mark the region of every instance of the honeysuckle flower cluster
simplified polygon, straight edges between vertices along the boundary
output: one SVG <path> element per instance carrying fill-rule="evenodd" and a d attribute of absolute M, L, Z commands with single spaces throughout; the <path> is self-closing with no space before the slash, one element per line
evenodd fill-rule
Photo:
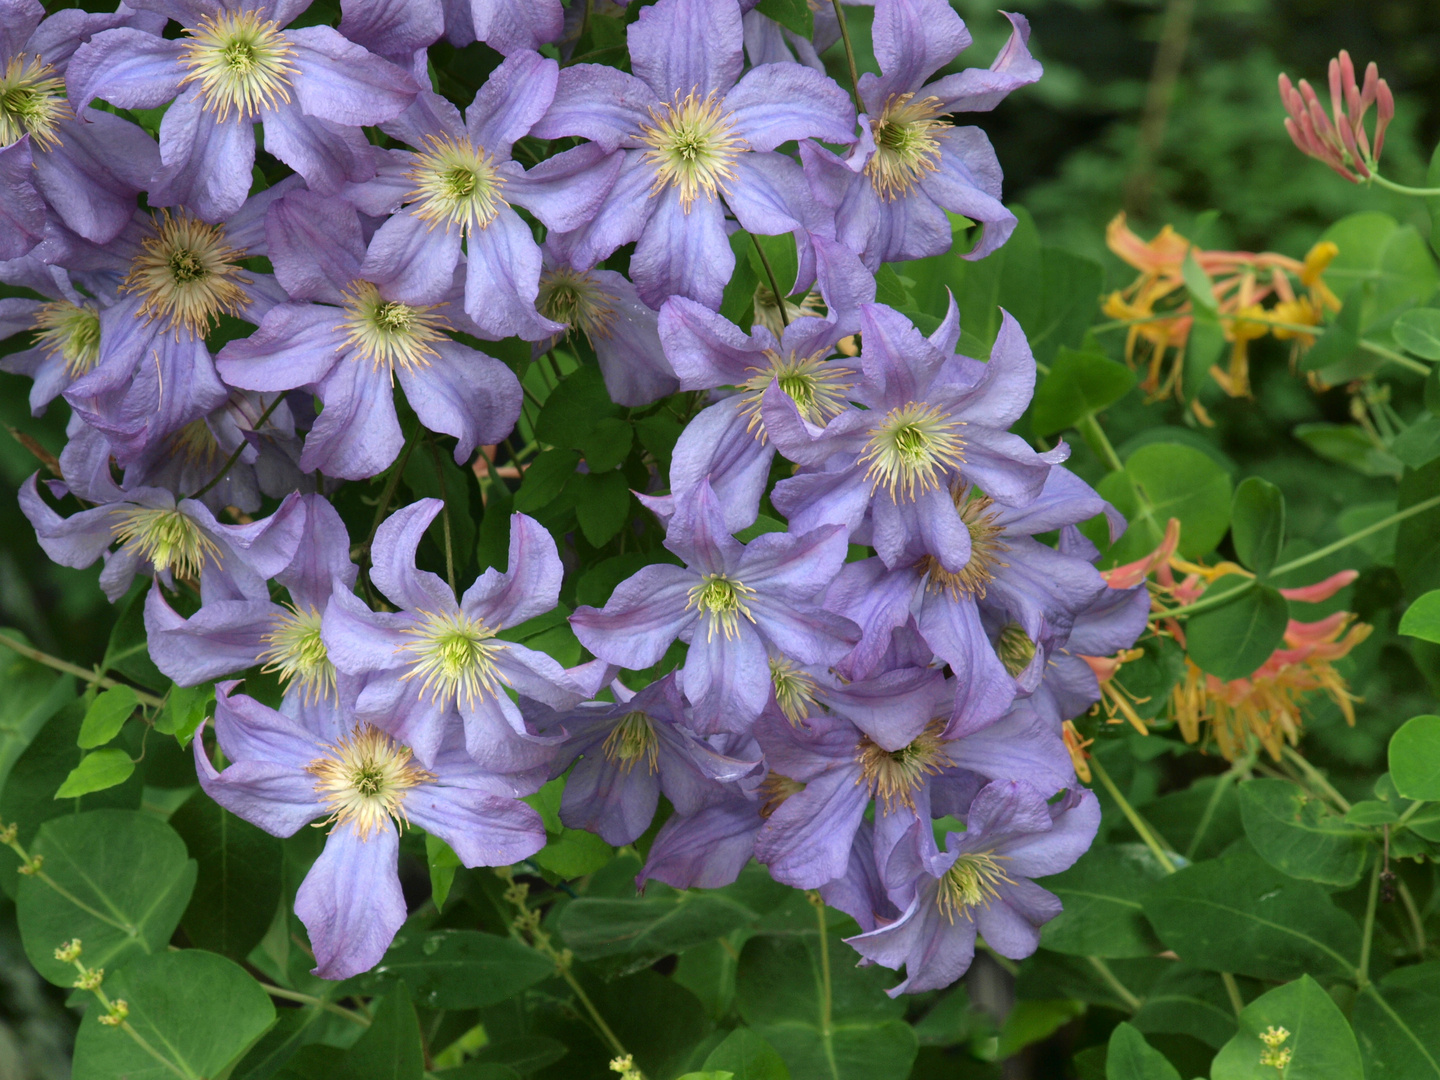
<path fill-rule="evenodd" d="M 664 0 L 639 8 L 625 28 L 629 70 L 570 60 L 582 28 L 557 0 L 345 4 L 338 27 L 314 25 L 305 0 L 132 0 L 112 15 L 45 14 L 37 0 L 2 0 L 0 29 L 0 279 L 30 293 L 0 302 L 0 331 L 32 336 L 3 366 L 33 378 L 32 410 L 70 406 L 60 476 L 26 481 L 19 502 L 49 556 L 72 568 L 103 564 L 99 583 L 113 601 L 149 577 L 143 608 L 151 659 L 179 687 L 219 681 L 214 716 L 192 742 L 200 783 L 214 800 L 278 837 L 321 823 L 328 836 L 295 901 L 322 977 L 342 979 L 376 965 L 407 915 L 396 867 L 406 825 L 444 840 L 465 866 L 515 865 L 546 845 L 542 818 L 522 799 L 563 776 L 560 820 L 619 846 L 641 842 L 664 795 L 673 811 L 648 846 L 638 883 L 723 887 L 753 858 L 856 918 L 862 957 L 906 972 L 895 993 L 945 986 L 968 967 L 978 933 L 1003 956 L 1028 956 L 1060 902 L 1030 879 L 1064 870 L 1086 849 L 1098 826 L 1097 802 L 1078 782 L 1065 724 L 1096 704 L 1151 613 L 1144 583 L 1103 578 L 1080 522 L 1123 520 L 1065 465 L 1065 444 L 1040 453 L 1010 430 L 1030 403 L 1037 369 L 1022 327 L 1006 314 L 989 356 L 961 355 L 958 310 L 924 333 L 909 314 L 876 301 L 881 264 L 948 251 L 957 214 L 979 227 L 967 259 L 993 252 L 1014 228 L 989 140 L 953 116 L 984 111 L 1040 75 L 1023 17 L 989 68 L 953 69 L 970 36 L 944 0 L 875 0 L 877 75 L 838 86 L 817 58 L 840 34 L 834 10 L 821 9 L 809 41 L 738 0 Z M 686 420 L 666 469 L 652 453 L 624 475 L 664 533 L 663 547 L 597 605 L 558 606 L 581 547 L 552 514 L 510 516 L 505 566 L 456 580 L 467 558 L 444 499 L 394 500 L 418 466 L 483 463 L 489 482 L 527 468 L 511 430 L 534 434 L 535 362 L 561 352 L 597 366 L 617 408 L 670 402 Z M 744 303 L 750 326 L 725 316 L 738 250 L 771 236 L 794 244 L 793 282 L 768 279 Z M 457 47 L 479 39 L 503 57 L 467 101 L 432 83 L 427 49 L 442 37 Z M 559 610 L 585 652 L 567 668 L 525 629 Z M 1329 628 L 1295 628 L 1312 656 L 1337 648 Z M 1275 295 L 1307 272 L 1276 262 Z M 422 544 L 443 537 L 444 578 Z"/>

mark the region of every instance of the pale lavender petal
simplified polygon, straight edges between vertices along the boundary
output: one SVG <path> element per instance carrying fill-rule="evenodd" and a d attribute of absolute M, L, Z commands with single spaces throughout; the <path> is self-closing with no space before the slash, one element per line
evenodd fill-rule
<path fill-rule="evenodd" d="M 806 218 L 814 218 L 813 197 L 799 167 L 783 155 L 771 152 L 753 152 L 739 155 L 733 165 L 736 176 L 728 185 L 724 200 L 744 230 L 758 235 L 775 235 L 804 230 Z M 781 290 L 790 288 L 793 283 L 781 281 Z"/>
<path fill-rule="evenodd" d="M 981 238 L 963 258 L 970 260 L 979 259 L 1000 247 L 1014 230 L 1018 219 L 1001 203 L 1001 171 L 992 146 L 984 132 L 977 127 L 951 128 L 943 133 L 937 169 L 926 174 L 920 181 L 920 189 L 939 206 L 952 213 L 961 214 L 985 226 Z"/>
<path fill-rule="evenodd" d="M 490 75 L 466 110 L 467 127 L 473 142 L 495 156 L 508 159 L 513 143 L 524 137 L 546 112 L 554 98 L 560 66 L 555 61 L 527 49 L 511 53 Z M 527 2 L 526 7 L 537 6 Z"/>
<path fill-rule="evenodd" d="M 122 27 L 104 31 L 80 47 L 72 57 L 66 72 L 67 96 L 71 106 L 78 114 L 97 96 L 121 108 L 156 108 L 172 100 L 179 92 L 180 81 L 186 71 L 180 66 L 182 43 L 132 28 Z"/>
<path fill-rule="evenodd" d="M 717 499 L 708 482 L 702 480 L 700 484 L 676 500 L 675 512 L 668 526 L 665 546 L 681 558 L 687 565 L 702 574 L 720 574 L 734 570 L 745 549 L 729 532 Z"/>
<path fill-rule="evenodd" d="M 401 367 L 396 374 L 409 403 L 427 429 L 457 437 L 457 444 L 452 456 L 458 465 L 469 460 L 477 446 L 497 443 L 510 433 L 520 412 L 523 392 L 513 372 L 502 362 L 450 339 L 435 342 L 436 354 L 424 368 L 416 370 Z"/>
<path fill-rule="evenodd" d="M 254 664 L 267 647 L 265 639 L 284 611 L 266 600 L 224 601 L 206 605 L 187 620 L 172 610 L 157 584 L 147 594 L 145 605 L 145 624 L 149 655 L 161 672 L 181 686 L 192 686 L 242 671 Z"/>
<path fill-rule="evenodd" d="M 685 627 L 697 618 L 697 612 L 688 606 L 689 590 L 699 582 L 695 571 L 668 564 L 655 564 L 644 568 L 617 586 L 603 609 L 580 605 L 568 619 L 581 643 L 595 655 L 625 668 L 639 670 L 655 664 Z"/>
<path fill-rule="evenodd" d="M 735 257 L 729 243 L 725 226 L 724 206 L 718 198 L 696 197 L 688 212 L 682 206 L 679 188 L 672 185 L 653 198 L 653 210 L 639 238 L 631 263 L 631 273 L 640 296 L 649 306 L 657 308 L 671 295 L 687 296 L 713 309 L 719 309 L 725 287 L 734 269 Z M 622 184 L 617 180 L 616 193 Z"/>
<path fill-rule="evenodd" d="M 966 915 L 951 924 L 940 915 L 936 902 L 936 886 L 930 883 L 920 890 L 900 919 L 876 930 L 844 940 L 866 959 L 893 969 L 905 966 L 907 978 L 886 992 L 891 996 L 944 988 L 954 982 L 969 968 L 975 954 L 976 924 Z"/>
<path fill-rule="evenodd" d="M 518 50 L 535 49 L 541 45 L 558 40 L 563 32 L 563 11 L 560 0 L 469 0 L 475 37 L 502 54 L 509 54 Z"/>
<path fill-rule="evenodd" d="M 27 136 L 0 150 L 0 260 L 20 259 L 34 248 L 44 236 L 46 208 L 44 200 L 34 186 L 34 172 L 30 140 Z"/>
<path fill-rule="evenodd" d="M 71 230 L 96 243 L 107 244 L 127 225 L 135 210 L 135 196 L 149 185 L 150 178 L 160 167 L 160 155 L 153 140 L 139 127 L 101 110 L 88 110 L 84 122 L 66 121 L 61 124 L 62 145 L 57 151 L 42 154 L 35 158 L 35 184 L 49 204 Z"/>
<path fill-rule="evenodd" d="M 932 593 L 927 590 L 923 597 L 919 620 L 920 631 L 926 643 L 950 666 L 956 677 L 957 689 L 951 735 L 960 735 L 983 728 L 998 719 L 1009 706 L 1016 692 L 1014 680 L 996 655 L 981 624 L 973 598 L 952 596 L 947 592 Z"/>
<path fill-rule="evenodd" d="M 562 332 L 565 326 L 545 318 L 536 311 L 542 256 L 530 228 L 506 205 L 488 225 L 470 234 L 465 287 L 465 311 L 486 335 L 497 339 L 513 335 L 528 340 L 541 340 Z"/>
<path fill-rule="evenodd" d="M 336 329 L 339 313 L 336 309 L 312 304 L 282 304 L 271 309 L 251 336 L 228 342 L 216 358 L 216 367 L 222 378 L 232 386 L 253 390 L 278 391 L 321 384 L 336 365 L 341 341 Z M 358 362 L 346 360 L 344 366 L 358 366 Z"/>
<path fill-rule="evenodd" d="M 619 174 L 624 158 L 622 154 L 606 151 L 596 143 L 587 143 L 548 158 L 526 172 L 508 177 L 505 189 L 505 198 L 529 211 L 555 232 L 571 231 L 589 222 L 605 199 Z"/>
<path fill-rule="evenodd" d="M 538 813 L 525 803 L 475 790 L 438 784 L 425 784 L 412 789 L 405 798 L 404 809 L 412 823 L 446 841 L 466 866 L 506 866 L 525 860 L 546 845 L 545 831 Z"/>
<path fill-rule="evenodd" d="M 347 479 L 364 479 L 378 474 L 390 465 L 399 454 L 404 440 L 395 410 L 392 387 L 387 373 L 361 358 L 347 358 L 334 366 L 316 388 L 325 407 L 307 435 L 299 467 L 306 472 L 317 470 L 331 476 Z"/>
<path fill-rule="evenodd" d="M 786 799 L 772 814 L 755 839 L 755 858 L 767 865 L 773 878 L 798 888 L 816 888 L 845 874 L 849 862 L 851 845 L 870 799 L 869 787 L 859 781 L 858 767 L 846 766 L 833 768 L 805 781 L 804 789 Z"/>
<path fill-rule="evenodd" d="M 206 221 L 221 222 L 242 206 L 251 186 L 255 147 L 254 124 L 232 113 L 223 123 L 204 109 L 202 93 L 198 87 L 190 87 L 167 110 L 160 126 L 160 150 L 162 165 L 150 188 L 150 202 L 159 206 L 185 205 Z"/>
<path fill-rule="evenodd" d="M 294 50 L 293 61 L 296 69 L 292 79 L 296 101 L 305 114 L 352 127 L 380 124 L 397 116 L 414 100 L 419 87 L 404 70 L 346 39 L 332 27 L 312 26 L 285 32 L 286 40 Z"/>
<path fill-rule="evenodd" d="M 440 38 L 444 29 L 443 9 L 439 0 L 341 0 L 342 17 L 338 29 L 347 38 L 366 48 L 386 56 L 398 56 L 428 47 Z"/>
<path fill-rule="evenodd" d="M 680 380 L 680 387 L 685 390 L 706 389 L 743 383 L 760 363 L 767 342 L 751 338 L 724 316 L 688 298 L 677 296 L 667 299 L 659 313 L 658 332 L 670 363 Z"/>
<path fill-rule="evenodd" d="M 361 275 L 360 266 L 366 255 L 359 216 L 351 205 L 338 199 L 321 197 L 307 190 L 296 190 L 272 204 L 265 218 L 265 236 L 276 277 L 294 300 L 318 300 L 337 305 L 344 304 L 343 290 Z M 325 314 L 334 326 L 335 313 Z M 324 373 L 306 381 L 315 383 Z M 318 308 L 309 310 L 317 316 L 321 314 Z M 272 310 L 260 333 L 273 315 Z"/>
<path fill-rule="evenodd" d="M 324 118 L 306 115 L 297 105 L 284 104 L 263 113 L 265 149 L 304 177 L 309 187 L 320 195 L 338 195 L 347 183 L 361 183 L 374 176 L 376 151 L 358 128 L 350 127 Z"/>
<path fill-rule="evenodd" d="M 385 826 L 363 839 L 347 824 L 331 831 L 324 849 L 299 887 L 294 906 L 295 914 L 306 927 L 317 963 L 311 973 L 326 979 L 344 979 L 368 970 L 379 962 L 406 918 L 406 908 L 397 872 L 398 837 L 393 827 Z"/>
<path fill-rule="evenodd" d="M 725 105 L 732 113 L 736 133 L 745 139 L 751 150 L 768 151 L 787 141 L 813 137 L 835 145 L 854 141 L 855 116 L 848 94 L 826 75 L 795 63 L 768 63 L 751 69 L 726 96 Z"/>
<path fill-rule="evenodd" d="M 1013 90 L 1037 81 L 1043 73 L 1042 65 L 1028 51 L 1029 23 L 1023 15 L 1005 12 L 1006 18 L 1012 23 L 1012 35 L 988 69 L 972 68 L 936 81 L 925 88 L 927 94 L 940 98 L 942 111 L 949 113 L 960 112 L 991 111 Z"/>
<path fill-rule="evenodd" d="M 591 140 L 608 152 L 622 146 L 636 146 L 640 128 L 651 124 L 651 110 L 660 105 L 660 98 L 639 78 L 611 67 L 593 64 L 581 64 L 561 70 L 554 97 L 546 114 L 531 130 L 534 137 L 548 139 L 576 136 Z"/>
<path fill-rule="evenodd" d="M 766 705 L 770 695 L 769 664 L 763 641 L 751 623 L 741 618 L 732 637 L 708 620 L 702 620 L 692 628 L 693 635 L 683 671 L 683 685 L 686 696 L 693 706 L 692 726 L 699 734 L 713 734 L 725 731 L 744 733 Z"/>
<path fill-rule="evenodd" d="M 39 493 L 35 473 L 19 487 L 18 500 L 21 511 L 35 529 L 38 542 L 49 558 L 60 565 L 80 569 L 90 566 L 104 553 L 114 539 L 111 515 L 113 508 L 101 506 L 85 510 L 63 519 L 45 503 Z"/>
<path fill-rule="evenodd" d="M 826 526 L 802 534 L 788 533 L 768 533 L 757 537 L 746 546 L 735 570 L 741 581 L 765 594 L 775 591 L 787 598 L 806 598 L 814 596 L 828 586 L 844 565 L 848 548 L 845 530 L 839 526 Z"/>
<path fill-rule="evenodd" d="M 756 520 L 775 452 L 773 446 L 757 438 L 749 429 L 749 420 L 738 398 L 731 397 L 704 410 L 685 425 L 673 451 L 670 472 L 671 489 L 679 496 L 703 480 L 708 480 L 724 516 L 725 528 L 733 532 L 745 528 Z"/>
<path fill-rule="evenodd" d="M 644 231 L 657 202 L 649 195 L 655 176 L 654 167 L 645 162 L 642 151 L 630 150 L 624 154 L 620 172 L 608 196 L 589 223 L 574 231 L 549 238 L 549 243 L 563 250 L 569 262 L 578 269 L 588 269 L 623 245 L 638 240 Z"/>
<path fill-rule="evenodd" d="M 321 754 L 322 747 L 315 737 L 293 719 L 242 694 L 233 693 L 238 682 L 228 682 L 217 685 L 214 723 L 217 741 L 229 761 L 240 763 L 259 761 L 280 765 L 303 776 L 305 768 Z M 312 804 L 319 801 L 314 794 L 314 779 L 308 778 Z"/>
<path fill-rule="evenodd" d="M 392 513 L 377 529 L 371 551 L 373 565 L 370 575 L 375 586 L 396 606 L 407 611 L 438 613 L 455 613 L 458 609 L 452 590 L 439 576 L 416 568 L 416 550 L 430 524 L 444 507 L 442 500 L 430 498 L 419 500 Z"/>
<path fill-rule="evenodd" d="M 646 830 L 654 816 L 660 793 L 659 778 L 641 762 L 634 768 L 625 768 L 598 752 L 585 756 L 567 776 L 560 811 L 562 820 L 567 828 L 582 829 L 595 833 L 614 846 L 630 844 Z"/>
<path fill-rule="evenodd" d="M 874 99 L 878 105 L 892 94 L 917 91 L 928 78 L 970 45 L 971 37 L 961 19 L 946 0 L 879 0 L 876 5 L 872 33 L 875 55 L 884 76 L 879 80 L 862 80 L 862 89 L 870 91 L 867 81 L 875 85 Z M 867 102 L 872 101 L 872 93 L 866 93 Z"/>
<path fill-rule="evenodd" d="M 659 880 L 678 889 L 724 887 L 735 880 L 753 853 L 755 833 L 762 823 L 754 804 L 743 798 L 736 798 L 706 808 L 689 817 L 673 816 L 663 826 L 650 847 L 645 865 L 637 879 L 637 887 L 642 888 L 647 879 Z"/>
<path fill-rule="evenodd" d="M 701 99 L 710 93 L 725 94 L 739 78 L 743 65 L 743 30 L 739 5 L 711 0 L 664 0 L 641 9 L 639 17 L 627 30 L 632 70 L 666 101 L 681 98 L 694 91 Z"/>
<path fill-rule="evenodd" d="M 304 532 L 294 557 L 284 569 L 275 575 L 276 581 L 288 589 L 294 602 L 303 608 L 312 607 L 322 610 L 332 592 L 332 583 L 343 589 L 352 589 L 358 574 L 358 568 L 349 556 L 350 542 L 346 527 L 332 503 L 322 495 L 311 494 L 301 497 L 305 507 Z"/>
<path fill-rule="evenodd" d="M 464 594 L 460 604 L 466 614 L 496 628 L 512 626 L 555 609 L 563 577 L 563 569 L 553 536 L 529 515 L 511 514 L 507 569 L 503 573 L 494 568 L 487 569 Z"/>

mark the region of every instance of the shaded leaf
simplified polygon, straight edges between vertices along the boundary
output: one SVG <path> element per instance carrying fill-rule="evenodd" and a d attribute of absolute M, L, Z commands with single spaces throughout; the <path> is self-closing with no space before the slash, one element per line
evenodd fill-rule
<path fill-rule="evenodd" d="M 1346 1018 L 1327 992 L 1310 975 L 1301 975 L 1297 980 L 1277 988 L 1254 1000 L 1240 1013 L 1238 1034 L 1218 1053 L 1212 1066 L 1212 1080 L 1274 1080 L 1278 1075 L 1290 1080 L 1365 1080 L 1359 1050 Z M 1288 1064 L 1282 1070 L 1266 1061 L 1267 1052 L 1282 1055 L 1289 1050 Z M 1272 1047 L 1261 1037 L 1273 1029 L 1282 1029 L 1289 1035 Z"/>

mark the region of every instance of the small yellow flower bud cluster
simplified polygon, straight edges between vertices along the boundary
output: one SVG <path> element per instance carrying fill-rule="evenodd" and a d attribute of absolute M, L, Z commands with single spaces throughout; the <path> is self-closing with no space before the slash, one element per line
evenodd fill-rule
<path fill-rule="evenodd" d="M 82 942 L 77 938 L 70 941 L 55 950 L 54 955 L 56 960 L 65 963 L 71 963 L 77 960 L 82 950 Z"/>
<path fill-rule="evenodd" d="M 1259 1063 L 1262 1067 L 1269 1066 L 1283 1071 L 1289 1064 L 1293 1055 L 1293 1048 L 1282 1048 L 1282 1044 L 1289 1038 L 1291 1033 L 1285 1028 L 1272 1025 L 1258 1036 L 1267 1048 L 1260 1055 Z"/>
<path fill-rule="evenodd" d="M 80 972 L 73 984 L 74 988 L 89 991 L 99 990 L 104 978 L 104 968 L 87 968 L 80 966 Z"/>
<path fill-rule="evenodd" d="M 620 1080 L 643 1080 L 643 1073 L 635 1066 L 632 1055 L 627 1054 L 613 1059 L 609 1064 L 609 1068 L 620 1075 Z"/>
<path fill-rule="evenodd" d="M 122 1024 L 128 1016 L 128 1003 L 123 999 L 117 999 L 109 1005 L 105 1015 L 98 1017 L 98 1023 L 111 1027 L 116 1027 Z"/>

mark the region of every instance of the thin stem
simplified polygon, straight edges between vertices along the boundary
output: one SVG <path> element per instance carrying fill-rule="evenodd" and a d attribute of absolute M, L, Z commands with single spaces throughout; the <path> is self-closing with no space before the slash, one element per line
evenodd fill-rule
<path fill-rule="evenodd" d="M 1233 1010 L 1238 1020 L 1244 1008 L 1244 1002 L 1233 974 L 1229 972 L 1220 972 L 1228 996 Z"/>
<path fill-rule="evenodd" d="M 342 1017 L 363 1027 L 369 1027 L 371 1022 L 358 1013 L 325 999 L 261 982 L 261 986 L 270 996 L 320 1008 Z"/>
<path fill-rule="evenodd" d="M 775 295 L 782 327 L 789 327 L 789 318 L 786 309 L 786 294 L 782 293 L 772 266 L 766 254 L 757 237 L 752 232 L 751 236 L 752 242 L 764 269 L 772 291 Z"/>
<path fill-rule="evenodd" d="M 1298 767 L 1310 783 L 1321 790 L 1344 813 L 1348 813 L 1351 808 L 1351 803 L 1342 796 L 1318 770 L 1293 748 L 1287 745 L 1282 750 L 1283 757 Z"/>
<path fill-rule="evenodd" d="M 1385 178 L 1378 174 L 1372 172 L 1370 180 L 1386 189 L 1402 194 L 1420 197 L 1429 197 L 1440 196 L 1440 188 L 1416 188 L 1396 183 Z"/>
<path fill-rule="evenodd" d="M 852 98 L 856 109 L 857 115 L 865 112 L 865 107 L 858 91 L 858 70 L 856 64 L 854 49 L 849 32 L 845 13 L 840 0 L 831 0 L 837 19 L 851 83 Z"/>
<path fill-rule="evenodd" d="M 1257 581 L 1251 580 L 1218 594 L 1206 595 L 1190 604 L 1156 612 L 1162 618 L 1169 618 L 1193 615 L 1198 612 L 1219 606 L 1241 596 L 1256 585 Z"/>
<path fill-rule="evenodd" d="M 1193 836 L 1184 854 L 1187 859 L 1193 859 L 1196 852 L 1226 792 L 1231 784 L 1235 782 L 1242 767 L 1249 769 L 1254 761 L 1253 751 L 1235 764 L 1221 776 L 1205 807 Z"/>
<path fill-rule="evenodd" d="M 242 437 L 240 444 L 234 450 L 218 472 L 205 484 L 188 498 L 197 499 L 213 488 L 228 472 L 238 461 L 245 448 L 250 444 Z M 284 398 L 284 393 L 278 393 L 272 402 L 266 408 L 250 429 L 257 433 Z"/>
<path fill-rule="evenodd" d="M 1097 956 L 1088 956 L 1087 959 L 1106 983 L 1116 994 L 1131 1012 L 1137 1012 L 1143 1004 L 1142 1000 L 1132 993 L 1116 976 L 1104 960 Z"/>
<path fill-rule="evenodd" d="M 1123 795 L 1096 756 L 1089 759 L 1092 770 L 1118 805 L 1127 819 L 1160 864 L 1167 873 L 1174 873 L 1177 869 L 1175 864 L 1160 842 L 1158 837 Z"/>
<path fill-rule="evenodd" d="M 1412 816 L 1413 817 L 1424 804 L 1424 800 L 1416 800 L 1403 812 L 1395 823 L 1396 828 L 1404 826 Z"/>
<path fill-rule="evenodd" d="M 452 592 L 458 592 L 456 585 L 451 525 L 448 497 L 448 490 L 446 486 L 441 452 L 434 440 L 428 441 L 436 469 L 436 474 L 442 497 L 442 508 L 441 512 L 447 579 Z"/>
<path fill-rule="evenodd" d="M 383 489 L 369 533 L 363 545 L 365 564 L 370 565 L 370 550 L 377 532 L 386 515 L 409 457 L 425 432 L 424 425 L 417 422 L 416 428 L 408 438 Z"/>
<path fill-rule="evenodd" d="M 822 977 L 821 1000 L 821 1036 L 828 1040 L 833 1032 L 832 1014 L 833 1004 L 831 965 L 828 950 L 826 910 L 823 900 L 817 892 L 807 892 L 807 898 L 817 912 L 818 935 Z"/>
<path fill-rule="evenodd" d="M 1154 179 L 1155 162 L 1162 145 L 1175 85 L 1182 68 L 1189 40 L 1195 5 L 1194 0 L 1169 0 L 1147 90 L 1147 94 L 1139 127 L 1135 165 L 1125 185 L 1125 203 L 1130 212 L 1140 214 L 1147 209 Z"/>
<path fill-rule="evenodd" d="M 1361 337 L 1358 342 L 1360 348 L 1422 376 L 1428 376 L 1431 370 L 1429 366 L 1416 360 Z"/>
<path fill-rule="evenodd" d="M 112 678 L 99 675 L 97 671 L 84 668 L 17 641 L 4 633 L 0 633 L 0 644 L 31 660 L 58 671 L 75 676 L 93 685 L 108 689 L 130 685 Z M 130 687 L 135 693 L 139 704 L 154 708 L 164 707 L 164 699 Z"/>
<path fill-rule="evenodd" d="M 1408 518 L 1440 506 L 1440 494 L 1399 511 L 1315 551 L 1274 568 L 1269 576 L 1276 579 L 1286 573 L 1322 559 L 1335 552 L 1343 549 L 1351 544 Z M 1232 591 L 1226 596 L 1234 595 Z"/>
<path fill-rule="evenodd" d="M 1359 965 L 1356 973 L 1358 989 L 1363 990 L 1369 983 L 1368 973 L 1373 937 L 1381 870 L 1381 861 L 1376 859 L 1373 867 L 1368 894 L 1366 909 L 1362 930 L 1362 942 Z"/>
<path fill-rule="evenodd" d="M 1412 930 L 1415 936 L 1417 955 L 1423 959 L 1427 946 L 1427 939 L 1423 921 L 1413 897 L 1404 881 L 1397 881 L 1398 892 L 1411 924 Z"/>
<path fill-rule="evenodd" d="M 1074 425 L 1085 441 L 1111 472 L 1123 471 L 1123 464 L 1112 444 L 1092 413 L 1088 413 Z"/>

